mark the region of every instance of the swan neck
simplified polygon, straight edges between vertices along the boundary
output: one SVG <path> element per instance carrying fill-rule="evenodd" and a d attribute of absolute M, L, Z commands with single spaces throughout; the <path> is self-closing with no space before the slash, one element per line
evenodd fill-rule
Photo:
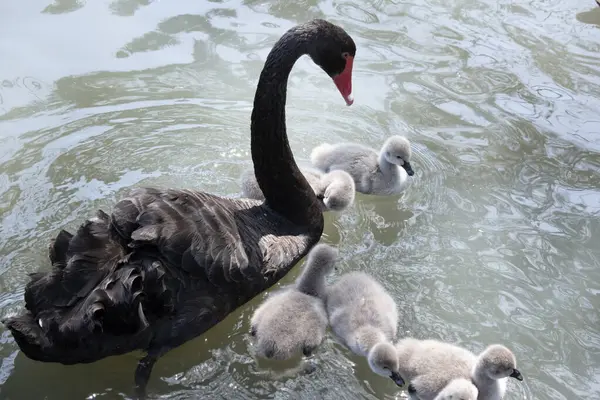
<path fill-rule="evenodd" d="M 472 376 L 474 381 L 479 384 L 484 384 L 488 385 L 495 381 L 495 380 L 488 376 L 484 369 L 480 359 L 479 358 L 473 367 L 472 374 Z"/>
<path fill-rule="evenodd" d="M 389 162 L 386 157 L 385 155 L 385 151 L 382 150 L 379 155 L 378 162 L 381 171 L 387 174 L 388 173 L 392 173 L 396 167 L 396 165 Z"/>
<path fill-rule="evenodd" d="M 322 226 L 323 222 L 322 212 L 315 194 L 296 164 L 290 147 L 286 130 L 285 109 L 288 77 L 296 61 L 309 50 L 309 46 L 315 38 L 305 32 L 299 33 L 291 29 L 275 44 L 268 56 L 258 82 L 251 119 L 251 152 L 257 182 L 265 198 L 266 205 L 295 224 L 303 226 Z"/>
<path fill-rule="evenodd" d="M 325 278 L 323 272 L 318 270 L 318 267 L 314 265 L 307 265 L 300 275 L 297 279 L 296 284 L 296 289 L 301 292 L 315 297 L 321 298 L 325 298 Z"/>

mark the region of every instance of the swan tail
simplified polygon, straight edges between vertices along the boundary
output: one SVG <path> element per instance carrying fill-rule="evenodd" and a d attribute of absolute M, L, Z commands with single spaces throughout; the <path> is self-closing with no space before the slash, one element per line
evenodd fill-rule
<path fill-rule="evenodd" d="M 110 217 L 100 209 L 95 217 L 88 220 L 80 226 L 75 235 L 62 230 L 49 247 L 49 256 L 52 266 L 51 271 L 33 273 L 30 280 L 25 289 L 25 306 L 31 313 L 36 314 L 58 307 L 70 307 L 89 294 L 94 287 L 109 273 L 119 259 L 125 256 L 127 250 L 110 233 Z"/>
<path fill-rule="evenodd" d="M 325 172 L 328 172 L 328 167 L 326 159 L 330 152 L 333 147 L 334 146 L 328 143 L 324 143 L 319 145 L 312 150 L 310 156 L 310 160 L 313 166 Z"/>
<path fill-rule="evenodd" d="M 161 317 L 172 311 L 171 294 L 165 283 L 165 272 L 159 261 L 151 261 L 143 258 L 130 262 L 124 263 L 111 272 L 86 299 L 82 309 L 82 317 L 75 320 L 79 324 L 89 321 L 89 326 L 76 327 L 72 330 L 75 334 L 82 330 L 97 332 L 105 332 L 111 335 L 132 335 L 146 329 L 154 319 Z"/>
<path fill-rule="evenodd" d="M 67 231 L 61 230 L 55 239 L 51 243 L 49 247 L 49 257 L 52 265 L 63 268 L 66 266 L 67 257 L 67 253 L 71 239 L 73 238 L 73 235 Z"/>
<path fill-rule="evenodd" d="M 19 316 L 7 318 L 1 321 L 11 332 L 21 350 L 30 358 L 35 360 L 68 364 L 94 361 L 112 354 L 117 354 L 135 349 L 137 344 L 131 337 L 144 332 L 152 320 L 162 317 L 173 310 L 171 291 L 167 282 L 166 268 L 160 258 L 150 253 L 130 249 L 111 223 L 111 217 L 100 210 L 96 216 L 82 224 L 74 235 L 62 230 L 49 246 L 49 257 L 52 263 L 51 271 L 31 274 L 31 279 L 25 289 L 25 313 Z"/>

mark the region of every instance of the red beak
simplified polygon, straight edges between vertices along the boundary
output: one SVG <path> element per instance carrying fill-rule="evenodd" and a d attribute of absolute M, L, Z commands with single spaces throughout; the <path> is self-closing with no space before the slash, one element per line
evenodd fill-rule
<path fill-rule="evenodd" d="M 354 100 L 352 94 L 352 80 L 353 56 L 347 56 L 345 69 L 338 75 L 333 78 L 333 80 L 338 89 L 345 101 L 348 106 L 352 105 Z"/>

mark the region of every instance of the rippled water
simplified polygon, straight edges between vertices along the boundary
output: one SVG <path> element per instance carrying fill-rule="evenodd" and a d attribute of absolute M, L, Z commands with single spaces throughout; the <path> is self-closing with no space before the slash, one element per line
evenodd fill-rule
<path fill-rule="evenodd" d="M 338 245 L 343 259 L 337 271 L 364 270 L 374 274 L 394 295 L 401 311 L 401 332 L 458 342 L 477 352 L 491 342 L 503 342 L 516 351 L 524 382 L 510 381 L 507 399 L 600 399 L 600 13 L 594 1 L 425 0 L 418 2 L 384 0 L 352 1 L 149 1 L 32 0 L 0 3 L 0 290 L 0 317 L 21 309 L 26 274 L 48 267 L 47 244 L 60 227 L 72 229 L 97 207 L 109 208 L 130 187 L 145 184 L 197 188 L 224 195 L 239 196 L 238 175 L 249 163 L 249 116 L 257 78 L 269 48 L 288 27 L 318 16 L 343 25 L 358 45 L 354 77 L 356 104 L 347 108 L 330 80 L 305 57 L 297 63 L 290 79 L 287 111 L 291 144 L 298 160 L 306 161 L 311 148 L 325 140 L 352 140 L 379 147 L 388 134 L 405 133 L 413 143 L 415 176 L 405 196 L 380 198 L 358 195 L 355 206 L 343 214 L 327 215 L 324 241 Z M 248 319 L 262 297 L 258 296 L 208 333 L 167 354 L 156 366 L 148 391 L 165 399 L 199 398 L 222 399 L 392 399 L 404 397 L 390 381 L 371 374 L 365 362 L 329 339 L 315 357 L 319 370 L 311 375 L 282 377 L 283 366 L 255 361 L 249 353 Z M 66 366 L 33 362 L 22 355 L 8 332 L 0 331 L 0 397 L 4 399 L 49 399 L 118 398 L 131 396 L 133 371 L 140 354 L 130 354 L 87 365 Z M 282 282 L 290 282 L 299 273 L 296 267 Z"/>

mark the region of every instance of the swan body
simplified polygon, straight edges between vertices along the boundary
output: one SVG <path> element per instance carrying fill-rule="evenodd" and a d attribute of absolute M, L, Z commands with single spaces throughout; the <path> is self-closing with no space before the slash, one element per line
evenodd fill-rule
<path fill-rule="evenodd" d="M 301 171 L 317 197 L 321 201 L 323 211 L 342 211 L 353 204 L 355 196 L 355 185 L 352 177 L 344 171 L 338 170 L 325 173 L 313 168 L 301 168 Z M 241 176 L 241 183 L 243 195 L 248 198 L 258 200 L 264 200 L 264 196 L 257 182 L 254 171 L 251 169 L 243 172 Z"/>
<path fill-rule="evenodd" d="M 476 387 L 470 380 L 460 378 L 451 380 L 433 400 L 477 400 L 478 395 L 478 391 Z"/>
<path fill-rule="evenodd" d="M 62 229 L 49 247 L 49 256 L 52 266 L 49 271 L 34 273 L 25 288 L 25 313 L 2 320 L 12 334 L 21 351 L 34 360 L 66 364 L 89 363 L 110 356 L 127 353 L 137 349 L 145 350 L 147 354 L 139 363 L 135 372 L 136 394 L 142 398 L 154 364 L 161 355 L 210 329 L 234 310 L 281 279 L 318 242 L 323 230 L 323 216 L 318 199 L 298 169 L 289 146 L 285 123 L 285 104 L 288 76 L 297 59 L 306 53 L 330 76 L 348 105 L 352 104 L 351 84 L 352 64 L 356 49 L 353 39 L 341 28 L 324 20 L 316 19 L 290 29 L 277 41 L 268 56 L 258 82 L 251 118 L 250 139 L 252 157 L 259 185 L 267 202 L 244 199 L 232 199 L 189 189 L 136 188 L 114 206 L 110 214 L 101 211 L 80 225 L 74 235 Z"/>
<path fill-rule="evenodd" d="M 310 156 L 312 165 L 321 171 L 328 172 L 335 170 L 343 170 L 351 175 L 355 183 L 356 191 L 366 194 L 381 195 L 393 195 L 401 193 L 405 190 L 408 184 L 408 176 L 413 176 L 414 172 L 410 163 L 411 153 L 410 142 L 404 136 L 392 136 L 386 140 L 379 152 L 369 147 L 357 143 L 321 144 L 313 149 Z"/>
<path fill-rule="evenodd" d="M 322 342 L 325 336 L 328 322 L 324 301 L 325 275 L 332 270 L 338 253 L 334 248 L 324 244 L 317 244 L 310 252 L 302 273 L 298 278 L 295 285 L 281 290 L 270 295 L 256 310 L 251 319 L 251 334 L 255 337 L 257 353 L 261 357 L 281 360 L 290 358 L 300 351 L 305 355 L 310 355 Z"/>
<path fill-rule="evenodd" d="M 513 354 L 506 347 L 499 345 L 491 345 L 477 356 L 468 350 L 452 344 L 434 340 L 420 340 L 412 338 L 405 338 L 396 343 L 401 375 L 410 382 L 408 391 L 411 400 L 434 400 L 439 393 L 454 379 L 466 379 L 473 382 L 478 390 L 478 400 L 500 400 L 504 397 L 508 376 L 519 380 L 523 379 L 521 374 L 516 368 L 516 361 Z"/>
<path fill-rule="evenodd" d="M 405 383 L 398 371 L 397 357 L 394 346 L 390 345 L 397 335 L 398 316 L 396 304 L 380 283 L 364 272 L 352 272 L 344 275 L 336 282 L 327 289 L 326 306 L 329 322 L 334 333 L 355 354 L 366 357 L 373 372 L 392 378 L 401 387 Z"/>

